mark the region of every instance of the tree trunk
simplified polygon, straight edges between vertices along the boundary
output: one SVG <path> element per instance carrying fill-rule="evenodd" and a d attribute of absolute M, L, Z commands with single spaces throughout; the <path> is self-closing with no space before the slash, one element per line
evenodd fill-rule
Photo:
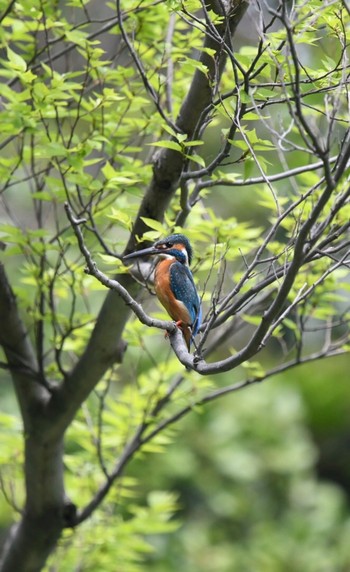
<path fill-rule="evenodd" d="M 39 572 L 45 564 L 47 558 L 54 548 L 65 524 L 65 499 L 63 481 L 63 439 L 52 442 L 40 441 L 36 435 L 26 438 L 25 453 L 25 464 L 27 499 L 23 515 L 21 521 L 13 526 L 5 544 L 0 565 L 1 572 Z"/>

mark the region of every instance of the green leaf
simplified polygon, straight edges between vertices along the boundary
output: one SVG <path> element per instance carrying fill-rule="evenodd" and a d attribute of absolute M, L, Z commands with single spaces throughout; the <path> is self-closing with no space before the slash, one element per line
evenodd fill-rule
<path fill-rule="evenodd" d="M 162 140 L 157 142 L 148 144 L 148 145 L 158 147 L 170 149 L 177 151 L 182 152 L 182 149 L 180 145 L 174 141 L 164 140 Z"/>
<path fill-rule="evenodd" d="M 188 159 L 202 166 L 203 167 L 205 167 L 205 162 L 203 158 L 197 154 L 193 154 L 191 155 L 185 155 Z"/>
<path fill-rule="evenodd" d="M 199 146 L 204 144 L 204 141 L 200 140 L 194 140 L 186 142 L 183 143 L 184 147 Z"/>
<path fill-rule="evenodd" d="M 255 164 L 255 162 L 253 158 L 247 157 L 244 162 L 244 178 L 245 180 L 249 178 L 252 174 Z"/>
<path fill-rule="evenodd" d="M 132 225 L 132 220 L 130 216 L 127 213 L 117 209 L 112 208 L 110 213 L 107 216 L 117 224 L 126 228 L 131 231 Z"/>
<path fill-rule="evenodd" d="M 8 47 L 7 50 L 7 55 L 9 60 L 12 65 L 12 68 L 17 71 L 24 72 L 26 71 L 27 67 L 27 65 L 24 59 L 18 54 Z"/>
<path fill-rule="evenodd" d="M 49 192 L 45 191 L 38 191 L 40 192 L 35 192 L 31 194 L 32 198 L 44 201 L 49 201 L 51 202 L 53 198 L 51 194 Z"/>
<path fill-rule="evenodd" d="M 65 35 L 68 41 L 80 46 L 84 48 L 86 48 L 87 44 L 87 40 L 86 35 L 85 33 L 79 30 L 65 30 Z"/>
<path fill-rule="evenodd" d="M 166 233 L 165 232 L 164 226 L 160 222 L 150 218 L 145 217 L 141 217 L 141 220 L 150 228 L 157 231 L 162 234 Z"/>
<path fill-rule="evenodd" d="M 37 146 L 36 151 L 37 157 L 45 158 L 60 157 L 64 157 L 68 155 L 68 151 L 64 144 L 58 141 L 50 141 L 43 144 Z"/>

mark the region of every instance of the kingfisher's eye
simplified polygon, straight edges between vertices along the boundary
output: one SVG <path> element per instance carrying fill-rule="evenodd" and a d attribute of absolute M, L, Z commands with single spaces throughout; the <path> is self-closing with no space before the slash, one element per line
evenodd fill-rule
<path fill-rule="evenodd" d="M 170 248 L 174 245 L 173 244 L 172 242 L 164 242 L 157 245 L 156 246 L 157 249 L 162 250 Z"/>

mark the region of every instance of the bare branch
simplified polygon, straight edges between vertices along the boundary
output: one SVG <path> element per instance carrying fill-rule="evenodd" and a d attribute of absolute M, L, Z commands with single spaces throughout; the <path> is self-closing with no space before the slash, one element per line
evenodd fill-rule
<path fill-rule="evenodd" d="M 343 350 L 335 345 L 332 347 L 328 347 L 321 351 L 301 358 L 297 358 L 264 372 L 261 376 L 252 376 L 245 380 L 213 391 L 182 408 L 172 415 L 167 417 L 154 428 L 147 432 L 148 424 L 143 424 L 138 427 L 134 435 L 130 440 L 125 447 L 109 477 L 96 493 L 88 505 L 77 514 L 74 524 L 77 525 L 89 518 L 96 509 L 102 502 L 108 493 L 113 484 L 123 472 L 125 467 L 136 451 L 140 450 L 145 445 L 166 429 L 197 408 L 224 396 L 241 390 L 251 386 L 257 383 L 261 383 L 278 374 L 291 369 L 302 364 L 347 354 L 350 350 Z M 159 403 L 154 411 L 154 416 L 165 406 L 168 400 L 167 399 Z M 180 377 L 176 379 L 171 392 L 182 382 Z"/>

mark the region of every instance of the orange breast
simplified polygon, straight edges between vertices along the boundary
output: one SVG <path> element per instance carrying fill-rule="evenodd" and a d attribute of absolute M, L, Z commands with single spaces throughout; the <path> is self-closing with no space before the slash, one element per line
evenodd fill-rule
<path fill-rule="evenodd" d="M 177 321 L 181 321 L 185 324 L 190 325 L 190 318 L 187 310 L 185 306 L 181 301 L 177 300 L 171 290 L 170 283 L 170 266 L 174 263 L 174 259 L 164 259 L 159 262 L 155 271 L 155 290 L 159 300 L 173 320 Z"/>

